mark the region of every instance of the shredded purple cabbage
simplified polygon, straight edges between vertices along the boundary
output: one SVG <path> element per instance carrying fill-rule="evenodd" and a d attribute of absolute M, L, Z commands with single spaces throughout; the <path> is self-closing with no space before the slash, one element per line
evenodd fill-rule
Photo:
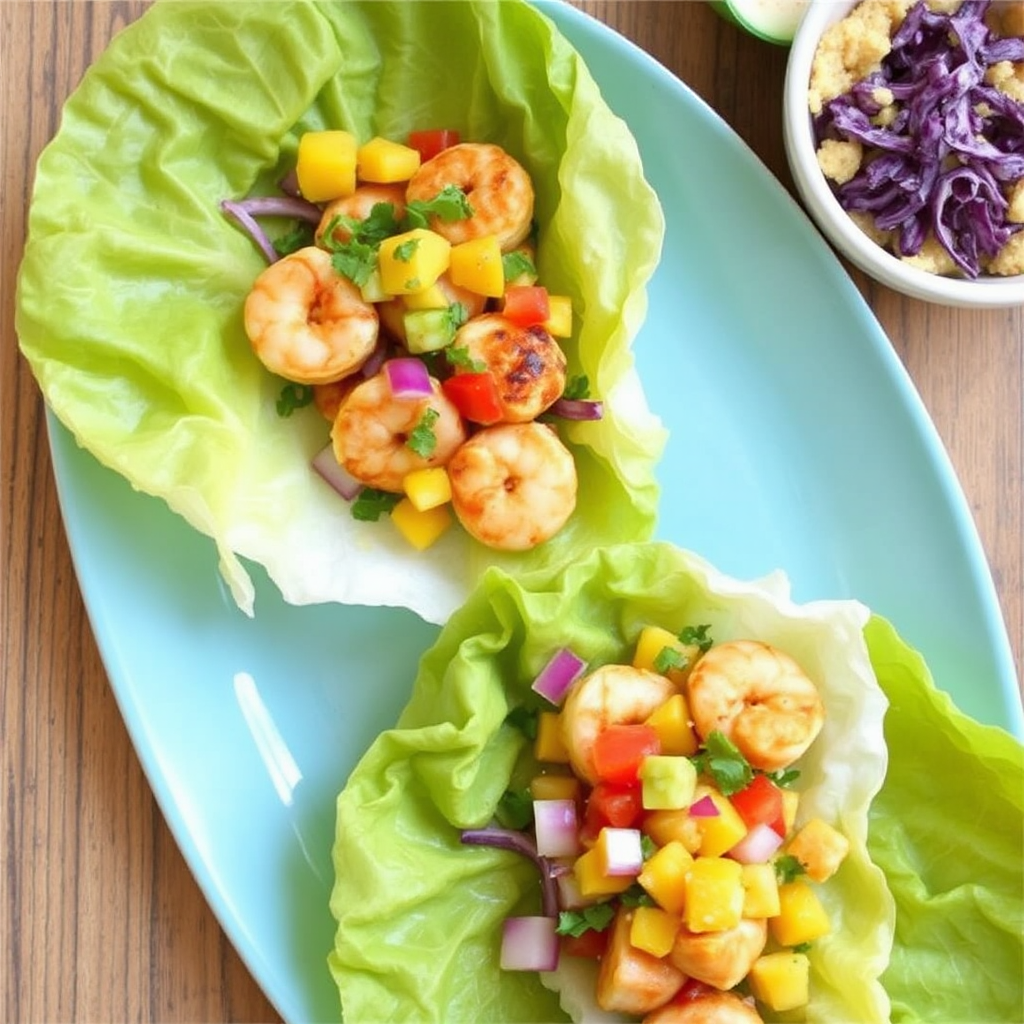
<path fill-rule="evenodd" d="M 992 258 L 1023 225 L 1006 220 L 1007 203 L 1001 187 L 1024 177 L 1024 104 L 984 82 L 986 70 L 996 62 L 1024 62 L 1024 38 L 995 36 L 984 21 L 991 0 L 967 0 L 953 13 L 930 10 L 925 0 L 918 0 L 893 36 L 892 48 L 877 70 L 842 95 L 828 102 L 814 122 L 818 145 L 826 139 L 860 140 L 868 154 L 856 176 L 834 189 L 844 210 L 871 214 L 878 229 L 895 232 L 898 255 L 916 255 L 931 232 L 967 278 L 977 278 L 986 259 Z M 899 112 L 887 126 L 871 121 L 880 112 L 877 89 L 888 89 Z"/>

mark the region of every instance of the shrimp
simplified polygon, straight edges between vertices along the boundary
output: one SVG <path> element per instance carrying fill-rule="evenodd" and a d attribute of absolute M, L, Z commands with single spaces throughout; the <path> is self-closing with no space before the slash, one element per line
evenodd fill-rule
<path fill-rule="evenodd" d="M 339 380 L 326 383 L 313 385 L 313 404 L 321 414 L 329 423 L 333 423 L 342 402 L 360 381 L 361 377 L 357 374 L 353 374 Z"/>
<path fill-rule="evenodd" d="M 669 962 L 690 977 L 722 990 L 730 989 L 744 979 L 767 943 L 767 921 L 762 918 L 742 918 L 736 926 L 720 931 L 697 933 L 682 927 L 677 931 L 673 946 L 668 955 Z"/>
<path fill-rule="evenodd" d="M 644 1014 L 664 1004 L 676 994 L 686 981 L 686 976 L 669 962 L 633 946 L 630 940 L 630 931 L 634 911 L 620 908 L 612 925 L 607 947 L 601 959 L 596 986 L 596 1001 L 602 1010 L 633 1015 Z"/>
<path fill-rule="evenodd" d="M 400 492 L 405 476 L 413 470 L 445 464 L 466 438 L 465 426 L 455 406 L 443 395 L 437 382 L 432 380 L 433 395 L 414 398 L 393 398 L 386 374 L 382 371 L 355 387 L 341 404 L 331 431 L 332 446 L 337 460 L 348 472 L 368 486 L 387 491 Z M 423 425 L 434 437 L 434 450 L 428 455 L 417 454 L 407 443 L 413 431 Z M 437 413 L 432 424 L 428 424 L 430 409 Z"/>
<path fill-rule="evenodd" d="M 550 334 L 539 324 L 519 328 L 499 313 L 486 313 L 463 324 L 455 335 L 453 346 L 466 349 L 472 359 L 485 364 L 497 383 L 503 422 L 524 423 L 535 419 L 555 402 L 565 390 L 567 361 L 562 350 Z"/>
<path fill-rule="evenodd" d="M 575 773 L 591 784 L 598 782 L 593 760 L 593 749 L 598 734 L 610 725 L 641 723 L 678 691 L 667 677 L 646 670 L 618 664 L 608 664 L 598 668 L 575 683 L 566 697 L 560 717 L 562 738 Z"/>
<path fill-rule="evenodd" d="M 713 645 L 694 665 L 687 683 L 689 709 L 697 731 L 705 739 L 713 730 L 719 730 L 736 745 L 753 767 L 768 771 L 784 768 L 799 758 L 816 738 L 824 722 L 824 705 L 816 687 L 792 657 L 769 645 L 758 641 L 740 640 Z"/>
<path fill-rule="evenodd" d="M 270 371 L 294 382 L 305 384 L 320 384 L 338 380 L 359 368 L 375 348 L 379 331 L 379 317 L 373 305 L 364 301 L 353 283 L 333 270 L 330 254 L 312 245 L 291 253 L 264 269 L 257 278 L 244 304 L 244 326 L 255 354 Z"/>
<path fill-rule="evenodd" d="M 432 200 L 448 185 L 458 185 L 467 197 L 473 212 L 471 217 L 448 221 L 435 216 L 430 218 L 430 228 L 455 244 L 490 235 L 497 237 L 502 253 L 513 249 L 530 234 L 534 209 L 534 190 L 528 171 L 498 145 L 481 143 L 462 143 L 446 149 L 421 165 L 406 185 L 406 202 Z"/>
<path fill-rule="evenodd" d="M 405 211 L 405 184 L 360 184 L 352 194 L 332 201 L 325 207 L 314 237 L 317 245 L 328 249 L 336 245 L 343 245 L 351 240 L 353 224 L 368 219 L 377 204 L 391 204 L 395 221 L 401 220 Z M 330 229 L 330 239 L 324 238 Z"/>
<path fill-rule="evenodd" d="M 524 424 L 500 424 L 479 430 L 455 452 L 447 466 L 451 486 L 453 510 L 466 530 L 481 543 L 493 548 L 518 551 L 530 549 L 547 540 L 561 529 L 575 510 L 577 483 L 575 461 L 551 427 L 533 422 Z"/>
<path fill-rule="evenodd" d="M 732 992 L 708 990 L 695 996 L 674 1000 L 644 1017 L 642 1024 L 764 1024 L 763 1019 L 751 1003 Z"/>

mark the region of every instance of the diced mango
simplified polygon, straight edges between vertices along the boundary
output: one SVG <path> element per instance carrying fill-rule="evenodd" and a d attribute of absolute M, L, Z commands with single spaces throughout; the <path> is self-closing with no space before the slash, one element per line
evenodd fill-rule
<path fill-rule="evenodd" d="M 694 854 L 699 850 L 702 837 L 698 820 L 690 816 L 686 809 L 655 811 L 644 817 L 643 829 L 658 846 L 665 846 L 674 841 L 681 843 L 689 853 Z"/>
<path fill-rule="evenodd" d="M 541 711 L 538 716 L 534 752 L 537 760 L 543 762 L 568 764 L 570 759 L 568 751 L 564 743 L 562 735 L 560 713 L 551 711 Z"/>
<path fill-rule="evenodd" d="M 447 239 L 427 229 L 417 228 L 385 239 L 379 244 L 378 263 L 382 285 L 385 292 L 391 295 L 403 295 L 423 291 L 431 287 L 448 268 L 452 248 Z"/>
<path fill-rule="evenodd" d="M 402 301 L 405 308 L 410 311 L 428 309 L 445 309 L 450 305 L 450 301 L 440 284 L 435 283 L 422 291 L 404 295 Z"/>
<path fill-rule="evenodd" d="M 692 761 L 687 757 L 675 755 L 649 755 L 642 760 L 638 774 L 641 781 L 643 807 L 648 810 L 667 810 L 687 808 L 692 802 L 698 774 Z"/>
<path fill-rule="evenodd" d="M 665 957 L 671 950 L 681 922 L 679 917 L 658 907 L 638 906 L 634 911 L 630 926 L 630 944 L 656 957 Z"/>
<path fill-rule="evenodd" d="M 579 800 L 582 795 L 582 786 L 578 778 L 573 775 L 541 774 L 532 779 L 529 786 L 531 795 L 534 800 L 551 799 L 566 799 Z"/>
<path fill-rule="evenodd" d="M 698 751 L 699 741 L 692 724 L 686 699 L 681 692 L 671 696 L 646 719 L 646 724 L 653 726 L 658 733 L 663 754 L 691 756 Z"/>
<path fill-rule="evenodd" d="M 576 878 L 581 895 L 585 898 L 613 895 L 623 892 L 633 884 L 634 880 L 633 876 L 606 876 L 601 869 L 601 857 L 596 847 L 591 849 L 576 859 L 573 866 L 573 872 Z"/>
<path fill-rule="evenodd" d="M 775 916 L 780 912 L 780 904 L 777 878 L 774 866 L 770 863 L 742 864 L 742 883 L 744 891 L 743 918 L 767 918 Z"/>
<path fill-rule="evenodd" d="M 790 1010 L 806 1005 L 809 999 L 809 960 L 806 954 L 782 951 L 761 956 L 752 965 L 748 978 L 751 992 L 757 1000 L 772 1010 L 778 1012 Z"/>
<path fill-rule="evenodd" d="M 744 898 L 741 864 L 728 858 L 698 856 L 687 873 L 685 883 L 684 924 L 690 932 L 724 931 L 738 925 L 742 917 Z"/>
<path fill-rule="evenodd" d="M 391 512 L 391 519 L 400 532 L 411 545 L 419 550 L 423 550 L 435 543 L 452 524 L 453 518 L 448 506 L 442 505 L 422 511 L 418 510 L 407 496 L 401 499 Z"/>
<path fill-rule="evenodd" d="M 831 877 L 836 872 L 849 851 L 849 842 L 844 835 L 820 818 L 813 818 L 804 825 L 787 845 L 786 852 L 797 859 L 804 868 L 807 875 L 812 881 L 821 882 Z"/>
<path fill-rule="evenodd" d="M 682 843 L 671 841 L 658 849 L 645 863 L 637 881 L 658 904 L 662 908 L 672 914 L 679 914 L 684 910 L 686 895 L 686 877 L 695 860 Z"/>
<path fill-rule="evenodd" d="M 794 828 L 795 822 L 800 796 L 798 791 L 784 788 L 781 790 L 783 805 L 782 813 L 785 830 L 787 834 Z"/>
<path fill-rule="evenodd" d="M 313 203 L 324 202 L 351 195 L 356 189 L 357 145 L 354 134 L 342 130 L 306 131 L 299 139 L 296 166 L 296 173 L 299 189 L 303 197 Z"/>
<path fill-rule="evenodd" d="M 830 932 L 830 922 L 827 914 L 817 895 L 807 882 L 799 879 L 779 885 L 780 913 L 769 920 L 769 928 L 773 937 L 780 945 L 791 947 L 815 940 Z"/>
<path fill-rule="evenodd" d="M 549 308 L 547 320 L 542 325 L 554 338 L 567 338 L 571 336 L 573 323 L 572 302 L 569 296 L 549 294 L 548 299 Z"/>
<path fill-rule="evenodd" d="M 709 795 L 720 813 L 714 816 L 696 818 L 701 835 L 699 854 L 704 857 L 720 857 L 747 834 L 747 827 L 736 810 L 728 799 L 715 790 L 698 787 L 695 797 L 697 799 L 704 795 Z"/>
<path fill-rule="evenodd" d="M 452 492 L 447 472 L 443 466 L 426 467 L 413 471 L 406 475 L 403 481 L 403 489 L 414 507 L 420 512 L 445 504 L 451 500 Z"/>
<path fill-rule="evenodd" d="M 676 635 L 660 626 L 644 626 L 638 637 L 633 659 L 633 666 L 665 675 L 678 685 L 684 683 L 689 673 L 690 667 L 700 655 L 699 647 L 682 643 Z M 669 658 L 665 651 L 675 654 L 681 663 L 675 666 L 664 664 Z"/>
<path fill-rule="evenodd" d="M 421 160 L 418 150 L 378 136 L 373 138 L 357 149 L 357 175 L 361 181 L 375 183 L 393 183 L 407 181 L 418 170 Z"/>
<path fill-rule="evenodd" d="M 480 295 L 491 297 L 502 297 L 505 285 L 500 245 L 495 235 L 489 235 L 452 246 L 450 276 L 452 283 Z"/>

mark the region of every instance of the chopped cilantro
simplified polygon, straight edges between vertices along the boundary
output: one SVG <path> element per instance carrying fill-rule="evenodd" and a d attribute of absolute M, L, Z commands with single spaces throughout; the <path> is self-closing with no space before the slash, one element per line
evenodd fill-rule
<path fill-rule="evenodd" d="M 450 345 L 444 349 L 447 361 L 453 367 L 476 373 L 484 372 L 487 368 L 486 364 L 479 360 L 473 359 L 470 355 L 468 348 L 461 346 Z"/>
<path fill-rule="evenodd" d="M 468 309 L 463 303 L 455 301 L 448 305 L 447 312 L 447 319 L 453 333 L 467 321 L 468 317 Z"/>
<path fill-rule="evenodd" d="M 675 648 L 666 646 L 661 649 L 655 658 L 653 663 L 653 667 L 655 671 L 661 674 L 665 674 L 672 669 L 681 669 L 686 668 L 689 663 L 689 659 L 683 654 Z"/>
<path fill-rule="evenodd" d="M 659 848 L 657 844 L 650 836 L 642 833 L 641 840 L 641 846 L 642 856 L 645 861 L 651 857 Z"/>
<path fill-rule="evenodd" d="M 799 876 L 805 873 L 804 867 L 796 857 L 788 854 L 784 854 L 776 858 L 774 862 L 775 873 L 780 884 L 785 884 L 791 882 Z"/>
<path fill-rule="evenodd" d="M 520 706 L 513 709 L 506 717 L 506 721 L 525 735 L 527 739 L 532 740 L 536 739 L 538 727 L 538 709 L 530 709 Z"/>
<path fill-rule="evenodd" d="M 363 521 L 378 521 L 382 514 L 390 514 L 401 498 L 400 494 L 364 487 L 350 506 L 353 518 Z"/>
<path fill-rule="evenodd" d="M 348 242 L 333 249 L 331 259 L 334 270 L 339 274 L 348 278 L 355 284 L 360 287 L 366 283 L 377 264 L 377 246 L 361 242 L 354 238 Z"/>
<path fill-rule="evenodd" d="M 738 748 L 719 730 L 714 730 L 707 737 L 704 750 L 691 758 L 699 772 L 711 776 L 723 796 L 729 796 L 745 788 L 753 778 L 753 770 Z"/>
<path fill-rule="evenodd" d="M 341 214 L 332 218 L 322 236 L 323 244 L 332 254 L 332 264 L 336 272 L 349 278 L 358 286 L 364 285 L 377 264 L 377 254 L 380 242 L 399 231 L 393 204 L 383 202 L 374 204 L 369 215 L 361 221 Z M 350 236 L 346 242 L 337 242 L 334 237 L 338 227 L 344 228 Z"/>
<path fill-rule="evenodd" d="M 394 257 L 397 261 L 404 262 L 409 262 L 412 258 L 419 245 L 419 239 L 415 238 L 410 238 L 396 246 L 394 250 Z"/>
<path fill-rule="evenodd" d="M 556 933 L 578 937 L 588 930 L 603 931 L 610 925 L 615 916 L 615 910 L 610 902 L 600 902 L 578 910 L 560 912 Z"/>
<path fill-rule="evenodd" d="M 707 651 L 713 644 L 713 639 L 707 634 L 710 629 L 710 624 L 704 624 L 694 627 L 688 626 L 683 628 L 679 635 L 680 641 L 689 646 L 698 646 L 702 653 Z"/>
<path fill-rule="evenodd" d="M 419 456 L 426 458 L 433 454 L 437 444 L 437 440 L 433 427 L 440 414 L 435 408 L 428 407 L 417 425 L 412 431 L 406 441 L 406 445 Z"/>
<path fill-rule="evenodd" d="M 572 400 L 576 400 L 588 398 L 590 393 L 589 380 L 586 375 L 574 375 L 567 380 L 563 393 L 563 397 Z"/>
<path fill-rule="evenodd" d="M 536 278 L 537 272 L 533 261 L 527 253 L 522 250 L 514 250 L 502 255 L 503 276 L 506 281 L 513 281 L 521 276 L 526 275 Z"/>
<path fill-rule="evenodd" d="M 533 819 L 533 798 L 528 788 L 519 790 L 507 790 L 500 799 L 495 815 L 502 826 L 506 828 L 521 830 L 529 826 Z"/>
<path fill-rule="evenodd" d="M 619 895 L 619 899 L 622 905 L 626 907 L 651 906 L 657 906 L 656 902 L 646 891 L 641 885 L 635 883 Z"/>
<path fill-rule="evenodd" d="M 797 953 L 806 953 L 812 948 L 812 944 L 809 942 L 802 942 L 792 947 L 792 952 Z"/>
<path fill-rule="evenodd" d="M 307 222 L 298 222 L 291 230 L 273 240 L 273 247 L 279 256 L 285 256 L 300 249 L 313 244 L 314 234 L 313 226 Z"/>
<path fill-rule="evenodd" d="M 404 282 L 404 286 L 408 291 L 413 292 L 419 290 L 421 283 L 419 277 L 413 277 L 408 279 Z"/>
<path fill-rule="evenodd" d="M 278 415 L 285 418 L 290 416 L 296 409 L 304 407 L 313 401 L 314 392 L 312 386 L 290 382 L 284 385 L 276 402 L 276 408 Z"/>
<path fill-rule="evenodd" d="M 405 221 L 409 228 L 425 228 L 429 226 L 429 217 L 435 216 L 446 223 L 472 217 L 474 212 L 464 191 L 458 185 L 448 184 L 431 200 L 411 200 L 406 205 Z"/>
<path fill-rule="evenodd" d="M 787 768 L 771 772 L 764 772 L 775 784 L 781 788 L 790 788 L 797 780 L 801 774 L 799 769 L 793 768 Z"/>

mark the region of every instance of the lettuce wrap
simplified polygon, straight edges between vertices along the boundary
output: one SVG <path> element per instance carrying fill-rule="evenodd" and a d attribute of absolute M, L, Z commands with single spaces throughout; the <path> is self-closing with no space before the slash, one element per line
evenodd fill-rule
<path fill-rule="evenodd" d="M 618 1019 L 593 1013 L 593 977 L 580 981 L 581 962 L 569 960 L 552 976 L 503 972 L 497 964 L 502 920 L 511 914 L 539 913 L 539 882 L 534 864 L 510 852 L 460 845 L 459 831 L 489 823 L 505 790 L 528 780 L 529 742 L 505 720 L 514 707 L 540 705 L 530 683 L 556 648 L 567 645 L 591 665 L 629 661 L 640 628 L 653 623 L 674 631 L 707 623 L 715 642 L 746 637 L 772 642 L 793 656 L 821 689 L 827 724 L 800 763 L 801 820 L 818 815 L 834 823 L 850 839 L 850 852 L 836 876 L 818 888 L 834 929 L 811 947 L 812 994 L 807 1021 L 888 1021 L 889 999 L 879 980 L 888 963 L 894 928 L 894 900 L 869 851 L 869 809 L 885 778 L 888 754 L 882 730 L 888 703 L 874 676 L 864 636 L 870 613 L 856 601 L 793 603 L 781 573 L 752 584 L 727 578 L 696 556 L 661 542 L 607 546 L 557 574 L 539 570 L 515 579 L 492 568 L 421 659 L 412 694 L 395 727 L 381 734 L 357 765 L 338 798 L 331 909 L 337 921 L 335 946 L 328 956 L 345 1021 L 540 1021 Z M 888 647 L 895 656 L 901 650 L 894 637 Z"/>
<path fill-rule="evenodd" d="M 628 127 L 608 109 L 582 60 L 545 16 L 524 2 L 167 2 L 157 3 L 111 43 L 66 104 L 59 132 L 39 158 L 18 289 L 17 324 L 20 344 L 52 411 L 84 447 L 142 491 L 159 497 L 215 543 L 222 573 L 238 606 L 252 615 L 255 592 L 247 560 L 262 565 L 288 602 L 406 606 L 436 624 L 444 621 L 490 563 L 514 571 L 566 562 L 600 544 L 651 536 L 658 494 L 653 472 L 666 434 L 647 406 L 632 363 L 631 345 L 646 313 L 646 285 L 661 255 L 664 221 Z M 526 554 L 499 555 L 454 529 L 426 553 L 415 552 L 388 523 L 356 522 L 345 503 L 310 469 L 310 458 L 327 443 L 327 424 L 311 405 L 283 420 L 274 407 L 284 382 L 264 370 L 251 352 L 242 324 L 242 301 L 265 262 L 254 244 L 218 209 L 221 199 L 275 193 L 305 130 L 344 127 L 364 141 L 377 134 L 402 140 L 413 128 L 457 128 L 464 140 L 498 142 L 520 160 L 534 177 L 539 238 L 538 270 L 552 291 L 571 295 L 577 326 L 565 345 L 571 374 L 585 374 L 606 409 L 603 420 L 561 426 L 579 468 L 580 502 L 569 524 L 552 541 Z"/>

